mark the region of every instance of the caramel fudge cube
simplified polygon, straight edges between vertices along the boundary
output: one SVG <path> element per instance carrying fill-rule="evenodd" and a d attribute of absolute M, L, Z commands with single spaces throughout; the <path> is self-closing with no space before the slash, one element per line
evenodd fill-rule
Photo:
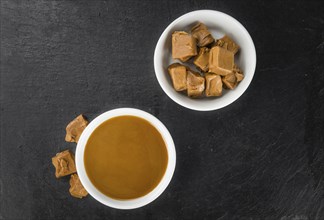
<path fill-rule="evenodd" d="M 177 91 L 182 91 L 187 89 L 187 70 L 185 66 L 178 63 L 173 63 L 175 64 L 171 64 L 168 68 L 168 71 L 171 77 L 173 84 L 174 89 Z"/>
<path fill-rule="evenodd" d="M 88 195 L 88 193 L 85 189 L 81 183 L 81 182 L 77 174 L 72 174 L 70 180 L 70 187 L 69 191 L 72 196 L 80 199 Z"/>
<path fill-rule="evenodd" d="M 211 48 L 210 52 L 209 61 L 209 72 L 211 72 L 224 76 L 228 74 L 232 73 L 234 64 L 234 54 L 231 52 L 225 49 L 218 46 Z"/>
<path fill-rule="evenodd" d="M 194 59 L 193 63 L 200 69 L 204 72 L 207 72 L 209 68 L 209 48 L 205 47 L 201 47 L 203 48 L 200 48 L 199 53 Z"/>
<path fill-rule="evenodd" d="M 184 62 L 188 60 L 193 56 L 197 55 L 197 52 L 196 39 L 187 33 L 183 31 L 177 31 L 172 34 L 172 56 L 174 59 L 178 59 L 183 62 Z"/>
<path fill-rule="evenodd" d="M 58 178 L 71 174 L 76 172 L 76 169 L 74 157 L 73 153 L 72 153 L 68 150 L 56 154 L 56 156 L 52 158 L 52 163 L 54 166 L 56 170 L 55 175 Z"/>
<path fill-rule="evenodd" d="M 236 54 L 237 53 L 239 49 L 239 45 L 238 45 L 228 36 L 226 35 L 220 39 L 217 40 L 216 45 L 224 48 L 225 49 L 229 50 L 230 51 L 234 53 L 232 54 Z"/>
<path fill-rule="evenodd" d="M 237 86 L 237 79 L 234 73 L 230 73 L 232 74 L 228 74 L 222 78 L 223 84 L 224 82 L 225 87 L 232 90 L 233 89 Z"/>
<path fill-rule="evenodd" d="M 214 42 L 214 39 L 206 26 L 202 23 L 197 23 L 191 30 L 193 37 L 197 39 L 197 45 L 200 47 L 204 47 Z"/>
<path fill-rule="evenodd" d="M 82 114 L 81 114 L 67 125 L 66 130 L 66 135 L 65 140 L 68 142 L 75 142 L 77 143 L 83 131 L 88 124 L 88 122 Z"/>
<path fill-rule="evenodd" d="M 208 97 L 217 96 L 221 96 L 222 94 L 222 88 L 223 84 L 222 81 L 221 76 L 220 76 L 216 74 L 211 73 L 207 73 L 205 76 L 206 80 L 206 86 L 205 95 Z"/>
<path fill-rule="evenodd" d="M 188 69 L 187 72 L 187 95 L 194 98 L 202 96 L 203 93 L 205 88 L 205 78 L 200 75 L 200 74 Z"/>

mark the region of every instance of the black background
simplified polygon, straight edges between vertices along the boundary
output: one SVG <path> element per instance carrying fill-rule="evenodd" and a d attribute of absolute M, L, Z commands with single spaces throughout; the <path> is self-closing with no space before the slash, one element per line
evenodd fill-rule
<path fill-rule="evenodd" d="M 39 0 L 29 1 L 1 0 L 1 186 L 0 190 L 1 206 L 0 219 L 223 219 L 324 219 L 324 32 L 324 1 L 252 1 L 189 1 L 183 0 L 171 1 L 53 1 Z M 80 113 L 84 113 L 90 120 L 102 113 L 117 107 L 135 107 L 153 114 L 165 124 L 174 138 L 177 154 L 177 167 L 171 183 L 165 192 L 154 202 L 142 208 L 128 211 L 113 209 L 100 204 L 90 197 L 80 200 L 70 197 L 68 178 L 56 180 L 50 158 L 58 152 L 67 149 L 74 150 L 76 145 L 64 141 L 66 124 Z M 257 51 L 257 68 L 251 85 L 241 98 L 226 108 L 210 112 L 199 112 L 186 109 L 178 105 L 165 95 L 155 77 L 153 65 L 154 48 L 160 35 L 169 23 L 183 14 L 198 9 L 212 9 L 224 12 L 238 19 L 252 35 Z"/>

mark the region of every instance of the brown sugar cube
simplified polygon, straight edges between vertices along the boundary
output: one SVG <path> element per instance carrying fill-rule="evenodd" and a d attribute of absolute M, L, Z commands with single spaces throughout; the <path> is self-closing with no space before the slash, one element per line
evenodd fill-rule
<path fill-rule="evenodd" d="M 66 135 L 65 140 L 68 142 L 75 142 L 77 143 L 81 135 L 81 134 L 85 128 L 88 124 L 88 121 L 84 118 L 85 117 L 81 114 L 67 125 L 66 130 Z"/>
<path fill-rule="evenodd" d="M 209 61 L 209 72 L 211 72 L 224 76 L 228 74 L 232 73 L 234 64 L 234 54 L 231 52 L 225 49 L 218 46 L 211 48 L 210 52 Z"/>
<path fill-rule="evenodd" d="M 239 47 L 229 36 L 225 35 L 225 36 L 217 40 L 215 44 L 217 46 L 219 46 L 232 52 L 235 54 L 238 52 L 239 48 Z"/>
<path fill-rule="evenodd" d="M 244 77 L 243 72 L 236 64 L 234 64 L 233 71 L 237 79 L 237 83 L 238 82 L 242 81 Z"/>
<path fill-rule="evenodd" d="M 196 38 L 198 42 L 197 43 L 198 46 L 200 47 L 204 47 L 214 42 L 214 39 L 206 26 L 202 23 L 197 23 L 191 30 L 191 32 L 194 38 Z"/>
<path fill-rule="evenodd" d="M 217 96 L 221 96 L 222 94 L 222 88 L 223 84 L 222 81 L 221 76 L 212 73 L 208 73 L 205 75 L 206 81 L 206 86 L 205 95 L 208 97 Z"/>
<path fill-rule="evenodd" d="M 204 72 L 207 72 L 209 68 L 209 48 L 205 47 L 201 47 L 203 48 L 200 48 L 199 53 L 194 59 L 193 63 L 200 69 Z"/>
<path fill-rule="evenodd" d="M 77 174 L 72 174 L 70 180 L 70 187 L 69 191 L 72 196 L 80 199 L 87 196 L 88 194 L 88 193 L 85 189 L 81 183 L 81 182 Z"/>
<path fill-rule="evenodd" d="M 196 39 L 187 33 L 183 31 L 177 31 L 172 34 L 172 56 L 174 59 L 178 59 L 183 62 L 185 62 L 191 58 L 193 56 L 197 55 L 197 52 Z"/>
<path fill-rule="evenodd" d="M 223 77 L 222 80 L 226 88 L 231 89 L 231 90 L 235 88 L 237 85 L 237 79 L 234 73 L 230 73 L 232 74 L 229 74 Z"/>
<path fill-rule="evenodd" d="M 177 91 L 182 91 L 187 89 L 187 70 L 185 66 L 178 63 L 173 63 L 175 64 L 171 64 L 168 68 L 168 71 L 171 77 L 173 84 L 174 89 Z"/>
<path fill-rule="evenodd" d="M 65 176 L 76 172 L 76 169 L 74 157 L 73 153 L 72 153 L 68 150 L 61 152 L 56 154 L 56 156 L 52 158 L 52 163 L 56 169 L 55 175 L 57 178 Z"/>
<path fill-rule="evenodd" d="M 202 96 L 203 93 L 205 88 L 205 78 L 200 75 L 200 74 L 195 72 L 191 70 L 187 70 L 187 95 L 194 98 Z"/>

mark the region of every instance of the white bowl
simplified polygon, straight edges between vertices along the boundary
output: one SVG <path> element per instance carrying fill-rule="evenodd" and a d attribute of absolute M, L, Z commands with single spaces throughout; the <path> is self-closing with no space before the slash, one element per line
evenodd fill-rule
<path fill-rule="evenodd" d="M 175 102 L 187 108 L 200 111 L 206 111 L 215 110 L 226 106 L 232 103 L 242 95 L 248 87 L 252 80 L 256 66 L 256 51 L 252 39 L 246 29 L 234 18 L 222 12 L 211 10 L 198 10 L 186 14 L 178 18 L 169 25 L 164 31 L 160 37 L 156 46 L 154 56 L 154 65 L 156 76 L 160 85 L 166 94 Z M 191 27 L 198 21 L 204 23 L 210 30 L 214 38 L 220 38 L 226 34 L 232 38 L 240 47 L 240 51 L 235 57 L 235 62 L 243 71 L 245 77 L 234 90 L 224 90 L 221 97 L 212 98 L 194 99 L 190 98 L 185 95 L 174 90 L 170 77 L 167 70 L 169 65 L 175 62 L 182 62 L 172 59 L 171 50 L 171 37 L 173 32 L 183 30 L 189 32 Z"/>
<path fill-rule="evenodd" d="M 119 108 L 104 113 L 95 118 L 86 128 L 83 132 L 81 136 L 77 145 L 75 159 L 76 157 L 76 164 L 77 172 L 81 181 L 81 182 L 90 195 L 98 201 L 107 206 L 119 209 L 132 209 L 140 207 L 145 205 L 151 202 L 157 198 L 166 188 L 170 182 L 174 172 L 176 163 L 176 155 L 174 143 L 172 138 L 169 132 L 165 126 L 156 118 L 150 114 L 146 112 L 137 109 L 129 108 Z M 100 192 L 91 182 L 88 177 L 84 165 L 84 153 L 85 147 L 89 137 L 96 128 L 101 124 L 111 118 L 126 115 L 136 116 L 146 120 L 152 124 L 161 134 L 165 142 L 167 148 L 168 156 L 168 162 L 166 170 L 164 175 L 162 179 L 158 185 L 149 193 L 142 197 L 134 199 L 126 200 L 117 200 L 109 197 Z"/>

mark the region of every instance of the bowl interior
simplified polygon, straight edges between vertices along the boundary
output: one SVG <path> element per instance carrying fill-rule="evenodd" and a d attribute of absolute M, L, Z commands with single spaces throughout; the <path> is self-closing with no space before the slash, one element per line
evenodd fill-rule
<path fill-rule="evenodd" d="M 244 27 L 236 20 L 228 15 L 217 11 L 205 10 L 201 10 L 188 13 L 175 20 L 164 31 L 159 40 L 155 50 L 154 60 L 155 72 L 162 89 L 166 92 L 169 97 L 179 104 L 185 107 L 196 110 L 214 110 L 225 106 L 231 103 L 244 93 L 251 81 L 255 70 L 256 62 L 256 54 L 253 42 L 250 36 Z M 169 76 L 167 69 L 170 64 L 177 62 L 182 63 L 178 60 L 172 59 L 171 49 L 171 36 L 174 31 L 186 31 L 190 33 L 190 28 L 198 22 L 202 22 L 207 26 L 215 39 L 220 38 L 226 34 L 232 38 L 240 47 L 240 51 L 235 56 L 235 63 L 243 70 L 245 78 L 234 90 L 224 90 L 221 97 L 197 99 L 192 99 L 186 96 L 186 94 L 176 92 L 173 88 L 171 79 Z M 195 70 L 196 70 L 195 66 L 184 63 Z"/>
<path fill-rule="evenodd" d="M 77 145 L 76 154 L 75 156 L 76 160 L 76 166 L 79 177 L 83 185 L 90 195 L 103 204 L 114 208 L 123 209 L 132 209 L 140 207 L 145 205 L 155 200 L 166 188 L 171 180 L 174 172 L 176 161 L 176 156 L 174 144 L 173 140 L 169 132 L 165 126 L 156 118 L 150 114 L 146 112 L 137 109 L 129 108 L 121 108 L 119 109 L 115 109 L 104 113 L 99 116 L 92 121 L 90 123 L 85 129 L 82 134 Z M 84 165 L 84 152 L 88 139 L 94 130 L 101 124 L 105 121 L 118 116 L 122 116 L 124 115 L 129 115 L 139 117 L 146 120 L 152 124 L 160 133 L 164 139 L 168 154 L 168 162 L 167 167 L 165 173 L 160 182 L 152 191 L 145 195 L 141 197 L 135 199 L 125 200 L 117 200 L 109 197 L 99 191 L 91 182 L 86 173 Z"/>

